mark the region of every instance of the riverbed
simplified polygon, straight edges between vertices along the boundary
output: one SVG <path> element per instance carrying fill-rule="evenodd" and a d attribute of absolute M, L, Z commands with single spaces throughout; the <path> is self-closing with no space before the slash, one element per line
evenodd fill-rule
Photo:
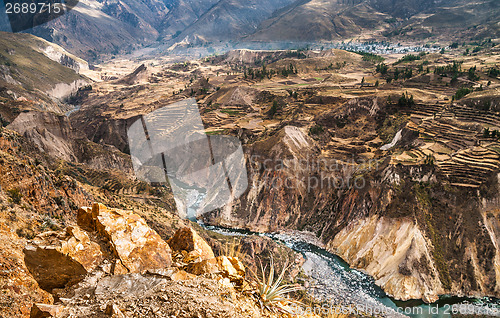
<path fill-rule="evenodd" d="M 367 274 L 355 269 L 350 268 L 348 264 L 339 257 L 315 245 L 305 241 L 298 235 L 274 233 L 258 233 L 236 229 L 230 229 L 207 225 L 197 221 L 201 225 L 208 230 L 230 236 L 255 235 L 266 236 L 289 247 L 295 251 L 302 254 L 306 260 L 303 266 L 304 273 L 311 278 L 306 291 L 318 300 L 328 302 L 336 307 L 322 307 L 323 311 L 372 314 L 376 316 L 391 317 L 433 318 L 452 317 L 457 314 L 466 315 L 500 317 L 500 300 L 488 297 L 480 298 L 464 298 L 448 296 L 441 296 L 438 302 L 431 304 L 426 304 L 419 300 L 409 301 L 398 301 L 390 297 L 379 287 L 375 284 L 375 280 Z"/>

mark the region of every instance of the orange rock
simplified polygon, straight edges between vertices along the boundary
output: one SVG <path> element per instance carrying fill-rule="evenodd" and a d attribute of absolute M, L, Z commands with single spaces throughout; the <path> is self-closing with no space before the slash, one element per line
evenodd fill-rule
<path fill-rule="evenodd" d="M 106 307 L 105 312 L 105 314 L 113 318 L 125 318 L 125 316 L 120 309 L 116 305 L 112 304 L 108 304 Z"/>
<path fill-rule="evenodd" d="M 60 288 L 77 283 L 89 272 L 95 269 L 102 261 L 104 257 L 99 245 L 91 241 L 87 233 L 82 230 L 78 227 L 68 227 L 64 232 L 48 232 L 38 235 L 33 241 L 33 245 L 28 245 L 24 250 L 26 266 L 42 288 L 49 291 L 55 288 Z"/>
<path fill-rule="evenodd" d="M 167 267 L 171 265 L 171 257 L 169 245 L 152 229 L 147 224 L 144 219 L 129 211 L 125 211 L 116 209 L 109 209 L 101 204 L 95 203 L 91 209 L 81 209 L 80 213 L 79 222 L 87 225 L 94 228 L 102 235 L 107 238 L 115 255 L 121 260 L 121 264 L 130 272 L 135 273 L 151 269 Z"/>
<path fill-rule="evenodd" d="M 128 269 L 123 265 L 119 259 L 117 259 L 113 265 L 112 269 L 112 273 L 115 275 L 121 275 L 126 274 L 128 273 Z"/>
<path fill-rule="evenodd" d="M 92 208 L 88 207 L 81 207 L 77 212 L 77 224 L 82 228 L 89 231 L 94 231 L 95 229 L 95 222 L 93 221 L 92 212 Z"/>
<path fill-rule="evenodd" d="M 196 275 L 190 274 L 183 270 L 180 270 L 178 271 L 169 277 L 174 281 L 180 281 L 192 279 L 196 277 Z"/>
<path fill-rule="evenodd" d="M 53 317 L 57 317 L 61 315 L 64 311 L 64 307 L 59 305 L 36 304 L 35 304 L 34 304 L 31 309 L 30 318 L 40 318 Z"/>
<path fill-rule="evenodd" d="M 239 279 L 243 278 L 245 274 L 244 267 L 238 259 L 233 257 L 219 256 L 211 259 L 189 264 L 186 268 L 187 272 L 197 275 L 208 274 L 220 274 L 224 277 L 227 277 L 233 279 Z"/>
<path fill-rule="evenodd" d="M 202 238 L 191 228 L 185 227 L 177 230 L 173 237 L 167 241 L 170 246 L 174 251 L 178 252 L 185 251 L 189 253 L 185 258 L 186 262 L 188 262 L 198 258 L 201 260 L 206 260 L 211 259 L 215 257 L 213 251 L 206 241 Z"/>

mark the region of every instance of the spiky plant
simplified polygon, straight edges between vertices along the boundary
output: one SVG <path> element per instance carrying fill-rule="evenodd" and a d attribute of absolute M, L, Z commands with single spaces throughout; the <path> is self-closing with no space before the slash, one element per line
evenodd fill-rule
<path fill-rule="evenodd" d="M 224 248 L 224 253 L 223 255 L 230 257 L 236 257 L 240 259 L 241 260 L 243 260 L 244 256 L 242 252 L 241 251 L 241 245 L 239 241 L 235 238 L 233 238 L 230 242 L 226 242 Z"/>
<path fill-rule="evenodd" d="M 257 296 L 260 306 L 270 311 L 275 312 L 280 310 L 290 313 L 285 307 L 291 304 L 302 304 L 298 301 L 288 298 L 289 293 L 301 290 L 301 287 L 293 284 L 282 284 L 286 271 L 292 266 L 285 263 L 278 277 L 275 277 L 275 266 L 273 258 L 271 256 L 269 273 L 266 279 L 266 274 L 267 264 L 264 268 L 260 260 L 259 260 L 262 276 L 260 279 L 258 275 L 253 275 L 256 277 L 258 285 Z"/>

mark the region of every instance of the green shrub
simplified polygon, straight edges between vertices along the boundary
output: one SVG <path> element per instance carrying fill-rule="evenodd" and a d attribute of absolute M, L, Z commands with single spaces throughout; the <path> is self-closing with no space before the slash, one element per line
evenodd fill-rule
<path fill-rule="evenodd" d="M 16 204 L 20 204 L 21 201 L 23 196 L 18 188 L 14 188 L 6 191 L 9 196 L 11 201 Z"/>
<path fill-rule="evenodd" d="M 324 128 L 320 125 L 316 125 L 312 127 L 309 130 L 310 135 L 317 135 L 323 132 L 324 132 Z"/>
<path fill-rule="evenodd" d="M 276 278 L 275 273 L 275 266 L 272 256 L 268 275 L 266 275 L 266 268 L 260 262 L 261 275 L 261 279 L 258 275 L 254 275 L 257 281 L 258 287 L 257 293 L 255 295 L 262 309 L 266 309 L 272 312 L 288 312 L 284 305 L 297 304 L 301 304 L 299 301 L 293 300 L 288 297 L 290 293 L 302 290 L 302 287 L 294 284 L 282 284 L 286 272 L 290 267 L 289 265 L 285 264 L 280 273 Z"/>
<path fill-rule="evenodd" d="M 421 60 L 421 56 L 420 55 L 408 54 L 407 54 L 397 61 L 396 64 L 404 62 L 409 62 L 419 60 Z"/>
<path fill-rule="evenodd" d="M 399 98 L 398 103 L 398 107 L 401 108 L 410 108 L 414 106 L 415 104 L 414 100 L 413 95 L 409 95 L 408 93 L 405 93 Z"/>
<path fill-rule="evenodd" d="M 462 98 L 468 94 L 472 92 L 472 90 L 468 88 L 462 88 L 458 89 L 454 96 L 454 100 L 458 100 Z"/>

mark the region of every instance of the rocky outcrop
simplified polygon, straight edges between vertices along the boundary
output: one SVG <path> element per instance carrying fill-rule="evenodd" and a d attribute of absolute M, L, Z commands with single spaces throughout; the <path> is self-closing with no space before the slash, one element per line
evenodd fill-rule
<path fill-rule="evenodd" d="M 142 218 L 132 212 L 108 208 L 101 204 L 95 203 L 92 208 L 83 208 L 79 210 L 78 222 L 85 230 L 77 226 L 68 226 L 65 231 L 41 233 L 24 250 L 24 259 L 27 267 L 42 289 L 52 292 L 55 289 L 63 289 L 78 283 L 82 280 L 99 266 L 105 268 L 109 267 L 105 263 L 111 266 L 107 271 L 115 274 L 138 273 L 157 269 L 168 268 L 171 264 L 170 248 L 155 231 L 150 228 Z"/>
<path fill-rule="evenodd" d="M 61 317 L 65 310 L 63 306 L 59 305 L 36 304 L 34 304 L 31 309 L 30 318 L 40 318 L 57 317 Z"/>
<path fill-rule="evenodd" d="M 438 295 L 445 293 L 439 278 L 439 273 L 433 259 L 429 244 L 424 234 L 412 220 L 392 220 L 374 215 L 374 216 L 353 222 L 339 232 L 332 241 L 328 243 L 327 248 L 340 256 L 355 268 L 363 269 L 376 279 L 376 284 L 380 286 L 390 295 L 396 295 L 403 300 L 416 299 L 423 299 L 427 302 L 433 302 L 438 300 Z"/>
<path fill-rule="evenodd" d="M 7 226 L 4 222 L 0 221 L 0 282 L 1 290 L 0 297 L 1 309 L 0 309 L 2 317 L 28 317 L 33 303 L 49 303 L 53 301 L 52 296 L 47 292 L 40 288 L 25 264 L 24 259 L 23 249 L 25 242 L 12 231 L 12 225 Z"/>
<path fill-rule="evenodd" d="M 96 203 L 90 208 L 82 208 L 79 212 L 79 224 L 87 228 L 94 228 L 103 236 L 107 238 L 114 254 L 120 261 L 127 271 L 133 273 L 139 273 L 151 269 L 169 267 L 171 263 L 171 257 L 169 245 L 161 239 L 159 235 L 146 224 L 145 220 L 132 212 L 115 209 L 109 209 L 101 204 Z"/>
<path fill-rule="evenodd" d="M 113 317 L 117 318 L 132 317 L 235 317 L 239 318 L 262 317 L 279 318 L 282 314 L 263 311 L 254 296 L 242 291 L 254 288 L 251 282 L 245 281 L 245 267 L 237 257 L 220 256 L 215 258 L 210 246 L 191 228 L 180 228 L 169 241 L 175 252 L 185 255 L 193 253 L 199 256 L 195 259 L 179 266 L 174 263 L 170 264 L 170 247 L 156 233 L 148 227 L 142 218 L 131 212 L 108 208 L 101 204 L 95 203 L 92 207 L 81 208 L 77 214 L 78 223 L 84 230 L 74 226 L 68 227 L 65 232 L 47 232 L 36 237 L 32 243 L 38 250 L 26 249 L 26 258 L 32 260 L 30 266 L 36 269 L 36 279 L 44 278 L 43 284 L 50 286 L 59 286 L 60 276 L 73 277 L 74 268 L 63 265 L 71 263 L 79 266 L 81 275 L 78 282 L 53 291 L 57 297 L 55 305 L 36 302 L 31 308 L 30 318 L 50 317 Z M 42 260 L 43 256 L 55 260 L 52 254 L 47 256 L 46 249 L 59 253 L 60 264 Z M 123 266 L 124 271 L 118 273 L 116 269 L 116 261 Z M 54 281 L 50 282 L 50 272 Z"/>
<path fill-rule="evenodd" d="M 221 274 L 225 278 L 229 278 L 232 280 L 240 280 L 244 278 L 245 274 L 245 270 L 243 265 L 238 258 L 234 257 L 219 256 L 219 257 L 206 260 L 189 264 L 186 269 L 187 272 L 197 275 L 208 274 Z"/>
<path fill-rule="evenodd" d="M 193 260 L 206 260 L 211 259 L 215 257 L 211 247 L 190 227 L 186 227 L 178 230 L 167 242 L 174 252 L 179 252 L 186 251 L 188 254 L 184 258 L 184 262 L 189 262 Z"/>
<path fill-rule="evenodd" d="M 39 284 L 41 288 L 50 291 L 55 288 L 63 288 L 68 285 L 72 285 L 82 280 L 84 276 L 96 268 L 104 258 L 100 246 L 96 243 L 91 241 L 87 233 L 77 227 L 69 227 L 63 232 L 49 232 L 41 234 L 33 240 L 32 245 L 28 245 L 24 251 L 26 265 Z"/>
<path fill-rule="evenodd" d="M 62 159 L 69 162 L 78 162 L 88 164 L 91 168 L 104 170 L 105 169 L 117 169 L 127 173 L 132 173 L 132 165 L 129 157 L 111 146 L 101 145 L 91 142 L 81 133 L 76 129 L 73 128 L 67 116 L 52 113 L 36 111 L 20 113 L 8 127 L 8 128 L 21 134 L 36 145 L 40 151 L 48 154 L 58 159 Z"/>

